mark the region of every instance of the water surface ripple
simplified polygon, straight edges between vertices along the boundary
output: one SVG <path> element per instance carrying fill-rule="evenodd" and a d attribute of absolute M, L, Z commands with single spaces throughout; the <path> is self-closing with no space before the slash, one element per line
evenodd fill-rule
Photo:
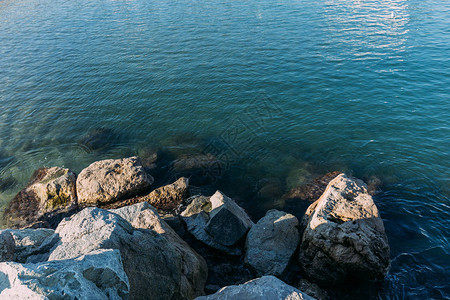
<path fill-rule="evenodd" d="M 385 223 L 392 250 L 392 268 L 377 296 L 384 299 L 449 298 L 450 252 L 449 238 L 450 216 L 449 154 L 450 150 L 450 2 L 409 0 L 240 1 L 68 0 L 0 0 L 0 206 L 4 206 L 27 181 L 34 169 L 43 166 L 67 166 L 78 172 L 94 160 L 139 154 L 147 148 L 176 145 L 178 140 L 191 140 L 193 147 L 228 138 L 233 151 L 226 155 L 237 157 L 229 167 L 242 170 L 252 178 L 276 178 L 285 191 L 326 171 L 341 170 L 369 181 L 381 182 L 382 191 L 375 199 Z M 101 151 L 88 151 L 78 142 L 88 131 L 109 127 L 118 136 L 114 143 Z M 266 208 L 281 205 L 276 199 L 250 200 L 243 197 L 245 207 L 258 217 Z"/>

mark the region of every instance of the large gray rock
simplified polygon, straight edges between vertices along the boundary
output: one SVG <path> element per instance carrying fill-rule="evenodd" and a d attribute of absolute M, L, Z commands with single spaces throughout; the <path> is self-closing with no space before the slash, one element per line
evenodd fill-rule
<path fill-rule="evenodd" d="M 47 262 L 36 264 L 23 264 L 12 262 L 0 263 L 0 299 L 74 299 L 128 299 L 129 284 L 127 277 L 123 269 L 119 251 L 111 250 L 98 250 L 74 259 Z"/>
<path fill-rule="evenodd" d="M 210 199 L 200 196 L 193 199 L 193 200 L 181 214 L 187 225 L 188 231 L 197 239 L 212 247 L 232 255 L 240 255 L 242 251 L 236 244 L 243 239 L 253 225 L 253 223 L 244 210 L 240 207 L 232 200 L 219 191 L 209 198 Z"/>
<path fill-rule="evenodd" d="M 0 233 L 0 262 L 11 261 L 14 259 L 15 245 L 13 237 L 10 232 L 4 231 Z"/>
<path fill-rule="evenodd" d="M 240 300 L 244 299 L 261 300 L 313 300 L 314 298 L 310 297 L 294 287 L 288 285 L 274 276 L 263 276 L 263 277 L 249 281 L 244 284 L 224 287 L 214 294 L 196 298 L 196 300 Z"/>
<path fill-rule="evenodd" d="M 362 280 L 378 280 L 384 278 L 389 268 L 389 257 L 390 251 L 382 220 L 379 215 L 378 210 L 367 190 L 367 186 L 362 181 L 348 177 L 344 174 L 340 174 L 329 183 L 323 195 L 309 207 L 302 221 L 304 231 L 299 251 L 299 262 L 305 274 L 313 281 L 326 285 L 337 284 L 351 278 Z"/>
<path fill-rule="evenodd" d="M 76 187 L 78 198 L 78 203 L 83 206 L 94 206 L 108 203 L 123 199 L 127 197 L 132 197 L 141 192 L 149 188 L 153 181 L 153 177 L 146 173 L 138 157 L 132 157 L 115 160 L 113 159 L 98 161 L 93 163 L 83 170 L 82 170 L 77 179 Z"/>
<path fill-rule="evenodd" d="M 45 215 L 48 217 L 57 213 L 66 212 L 76 207 L 77 203 L 76 188 L 75 190 L 76 177 L 75 173 L 68 169 L 56 167 L 50 168 L 42 168 L 35 171 L 27 187 L 20 191 L 8 205 L 4 213 L 4 218 L 8 227 L 12 227 L 17 228 L 29 226 L 39 221 Z"/>
<path fill-rule="evenodd" d="M 174 241 L 174 233 L 168 230 L 168 225 L 164 223 L 153 209 L 145 209 L 143 202 L 134 208 L 123 208 L 117 211 L 118 214 L 98 208 L 87 208 L 60 223 L 55 232 L 60 236 L 61 240 L 52 251 L 49 257 L 49 261 L 73 258 L 96 249 L 119 249 L 122 256 L 124 267 L 130 282 L 130 299 L 190 299 L 203 294 L 203 286 L 206 280 L 206 265 L 191 248 L 186 245 L 182 248 L 179 240 Z M 135 228 L 119 214 L 123 215 L 137 227 L 149 228 L 150 229 Z"/>
<path fill-rule="evenodd" d="M 29 257 L 33 256 L 34 257 L 43 255 L 43 259 L 40 260 L 46 260 L 44 255 L 49 252 L 51 248 L 59 239 L 52 229 L 39 228 L 41 229 L 6 229 L 0 232 L 7 232 L 12 235 L 15 246 L 14 261 L 16 262 L 25 263 Z M 36 260 L 34 261 L 27 261 L 30 262 L 37 262 Z"/>
<path fill-rule="evenodd" d="M 245 263 L 252 267 L 259 276 L 264 275 L 272 275 L 279 276 L 284 273 L 299 243 L 300 237 L 298 229 L 299 222 L 295 216 L 278 210 L 269 210 L 264 217 L 257 222 L 250 230 L 247 236 L 246 243 Z"/>

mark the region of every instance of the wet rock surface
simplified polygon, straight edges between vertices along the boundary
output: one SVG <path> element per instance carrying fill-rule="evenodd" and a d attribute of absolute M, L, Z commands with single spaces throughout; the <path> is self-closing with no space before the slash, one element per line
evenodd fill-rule
<path fill-rule="evenodd" d="M 372 198 L 368 193 L 367 187 L 362 181 L 348 177 L 344 174 L 340 174 L 328 184 L 327 189 L 321 197 L 309 207 L 302 221 L 304 228 L 299 254 L 299 263 L 308 278 L 323 285 L 332 285 L 344 282 L 349 280 L 366 281 L 383 279 L 389 269 L 389 247 L 383 224 Z"/>
<path fill-rule="evenodd" d="M 8 227 L 17 228 L 30 226 L 41 227 L 46 227 L 50 226 L 47 221 L 59 214 L 68 212 L 77 208 L 76 177 L 75 173 L 68 169 L 57 167 L 51 168 L 42 168 L 37 170 L 33 175 L 27 187 L 19 192 L 6 208 L 3 216 Z"/>

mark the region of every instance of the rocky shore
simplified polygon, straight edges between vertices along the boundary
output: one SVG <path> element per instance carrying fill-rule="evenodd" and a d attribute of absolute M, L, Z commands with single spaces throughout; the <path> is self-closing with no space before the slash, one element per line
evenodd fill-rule
<path fill-rule="evenodd" d="M 71 170 L 59 167 L 41 168 L 34 173 L 29 183 L 8 205 L 2 218 L 9 228 L 0 231 L 0 299 L 294 299 L 331 299 L 346 296 L 341 287 L 375 285 L 384 278 L 389 268 L 389 247 L 382 219 L 365 183 L 340 172 L 329 173 L 310 184 L 290 191 L 284 197 L 290 198 L 303 197 L 313 202 L 302 217 L 281 210 L 269 209 L 261 219 L 253 220 L 235 199 L 229 197 L 219 190 L 209 195 L 193 193 L 187 177 L 174 178 L 170 184 L 158 186 L 149 169 L 153 162 L 145 162 L 137 157 L 96 161 L 77 174 Z M 178 162 L 177 167 L 186 169 L 189 162 Z"/>

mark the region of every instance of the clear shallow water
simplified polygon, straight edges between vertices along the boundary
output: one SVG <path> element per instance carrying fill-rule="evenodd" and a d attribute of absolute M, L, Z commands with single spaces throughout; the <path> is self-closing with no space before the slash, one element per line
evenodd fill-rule
<path fill-rule="evenodd" d="M 392 268 L 379 294 L 380 298 L 449 298 L 450 256 L 449 242 L 450 216 L 449 152 L 450 146 L 450 5 L 448 1 L 420 1 L 412 0 L 235 2 L 157 1 L 0 0 L 0 204 L 5 205 L 26 182 L 37 167 L 58 165 L 80 170 L 95 160 L 144 153 L 146 148 L 184 144 L 184 148 L 209 149 L 227 161 L 227 170 L 233 174 L 241 172 L 258 184 L 261 178 L 276 180 L 284 191 L 309 180 L 316 175 L 333 170 L 345 171 L 368 181 L 378 178 L 382 191 L 375 199 L 384 220 L 391 246 Z M 88 131 L 101 127 L 112 128 L 118 137 L 112 145 L 103 151 L 86 152 L 78 142 Z M 244 204 L 257 218 L 268 207 L 284 207 L 277 199 L 247 199 L 241 195 Z M 239 186 L 234 186 L 226 192 L 239 194 Z"/>

